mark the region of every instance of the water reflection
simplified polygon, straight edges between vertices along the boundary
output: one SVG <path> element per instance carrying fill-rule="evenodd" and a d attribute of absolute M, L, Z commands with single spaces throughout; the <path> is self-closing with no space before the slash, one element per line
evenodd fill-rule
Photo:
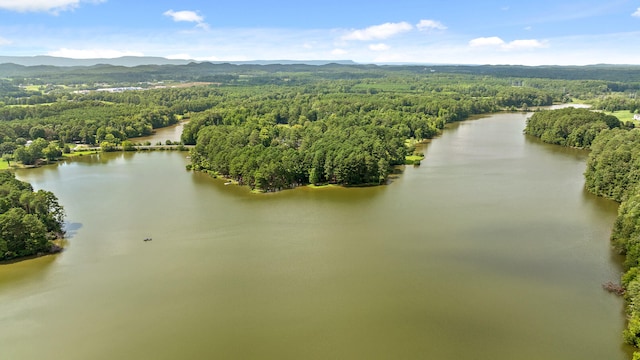
<path fill-rule="evenodd" d="M 221 178 L 213 178 L 205 173 L 197 172 L 193 172 L 192 179 L 193 183 L 202 186 L 208 186 L 215 190 L 217 195 L 232 198 L 245 199 L 249 201 L 270 202 L 291 201 L 295 199 L 348 204 L 359 204 L 373 200 L 377 196 L 385 192 L 387 186 L 355 187 L 330 186 L 316 187 L 303 186 L 270 193 L 258 193 L 252 192 L 248 186 L 242 186 L 235 184 L 226 185 L 228 180 Z"/>
<path fill-rule="evenodd" d="M 154 129 L 154 134 L 150 136 L 129 139 L 136 143 L 144 143 L 148 140 L 153 146 L 158 142 L 164 144 L 167 139 L 173 142 L 179 142 L 181 139 L 181 137 L 184 126 L 189 121 L 182 121 L 177 124 L 164 128 Z"/>
<path fill-rule="evenodd" d="M 567 147 L 545 143 L 543 141 L 536 137 L 528 135 L 524 135 L 524 138 L 527 143 L 531 145 L 537 146 L 545 151 L 555 155 L 562 156 L 568 156 L 578 161 L 586 161 L 589 153 L 588 150 L 575 148 Z"/>

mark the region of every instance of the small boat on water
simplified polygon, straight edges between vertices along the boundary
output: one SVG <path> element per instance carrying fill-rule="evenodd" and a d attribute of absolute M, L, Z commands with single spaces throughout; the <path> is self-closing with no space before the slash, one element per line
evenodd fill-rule
<path fill-rule="evenodd" d="M 148 242 L 146 241 L 152 241 L 152 238 L 150 237 L 146 238 L 142 241 Z"/>

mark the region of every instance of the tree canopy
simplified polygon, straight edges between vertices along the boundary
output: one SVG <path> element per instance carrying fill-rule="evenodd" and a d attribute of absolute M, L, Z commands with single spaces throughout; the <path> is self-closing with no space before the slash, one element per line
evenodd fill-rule
<path fill-rule="evenodd" d="M 474 83 L 452 84 L 424 83 L 411 79 L 393 79 L 387 82 L 366 80 L 352 81 L 319 81 L 312 85 L 279 87 L 265 86 L 221 88 L 214 97 L 213 106 L 205 111 L 190 114 L 190 122 L 184 127 L 182 142 L 196 145 L 191 155 L 193 168 L 228 177 L 254 188 L 269 191 L 305 184 L 331 183 L 345 185 L 380 184 L 385 182 L 394 165 L 404 164 L 405 157 L 410 150 L 405 144 L 408 139 L 428 139 L 438 134 L 446 123 L 464 119 L 473 114 L 491 112 L 515 105 L 549 105 L 553 99 L 546 93 L 535 89 L 481 86 Z"/>
<path fill-rule="evenodd" d="M 64 210 L 53 193 L 43 190 L 34 191 L 30 184 L 17 180 L 10 171 L 0 171 L 0 260 L 4 260 L 52 252 L 56 247 L 51 241 L 61 236 L 63 232 Z"/>
<path fill-rule="evenodd" d="M 630 192 L 634 190 L 636 185 L 640 179 L 640 129 L 626 130 L 614 129 L 603 131 L 593 142 L 592 149 L 587 162 L 587 168 L 585 173 L 586 187 L 592 193 L 620 202 L 630 198 Z"/>
<path fill-rule="evenodd" d="M 598 112 L 591 111 L 587 109 L 570 107 L 568 108 L 553 110 L 545 110 L 537 112 L 528 119 L 525 129 L 525 133 L 534 136 L 539 137 L 542 141 L 553 144 L 571 147 L 585 148 L 589 148 L 596 137 L 601 131 L 622 126 L 620 121 L 614 116 Z"/>

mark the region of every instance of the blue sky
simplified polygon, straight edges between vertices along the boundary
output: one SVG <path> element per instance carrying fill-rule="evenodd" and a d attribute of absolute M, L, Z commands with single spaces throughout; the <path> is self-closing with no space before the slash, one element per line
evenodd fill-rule
<path fill-rule="evenodd" d="M 363 63 L 415 62 L 424 63 L 558 65 L 580 65 L 601 63 L 622 64 L 640 64 L 640 0 L 576 1 L 429 1 L 400 0 L 338 1 L 251 1 L 245 0 L 223 1 L 163 0 L 147 1 L 113 0 L 0 0 L 0 55 L 15 56 L 48 55 L 81 58 L 114 57 L 129 55 L 223 61 L 242 60 L 352 60 Z"/>

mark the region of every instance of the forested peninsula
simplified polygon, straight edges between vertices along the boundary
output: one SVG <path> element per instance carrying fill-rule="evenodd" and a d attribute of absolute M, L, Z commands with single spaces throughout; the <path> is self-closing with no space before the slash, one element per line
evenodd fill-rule
<path fill-rule="evenodd" d="M 231 178 L 239 183 L 259 190 L 272 191 L 308 184 L 336 184 L 343 185 L 384 184 L 394 165 L 401 165 L 412 151 L 406 142 L 428 139 L 440 133 L 446 123 L 465 119 L 471 115 L 497 111 L 512 106 L 530 106 L 551 105 L 553 97 L 540 90 L 497 86 L 476 86 L 466 83 L 472 79 L 459 78 L 463 85 L 451 84 L 435 77 L 436 83 L 421 83 L 411 79 L 402 78 L 390 83 L 377 83 L 322 81 L 309 86 L 274 87 L 268 86 L 253 87 L 249 93 L 243 88 L 219 89 L 220 102 L 212 109 L 191 115 L 182 137 L 183 143 L 196 145 L 191 154 L 193 169 Z"/>

